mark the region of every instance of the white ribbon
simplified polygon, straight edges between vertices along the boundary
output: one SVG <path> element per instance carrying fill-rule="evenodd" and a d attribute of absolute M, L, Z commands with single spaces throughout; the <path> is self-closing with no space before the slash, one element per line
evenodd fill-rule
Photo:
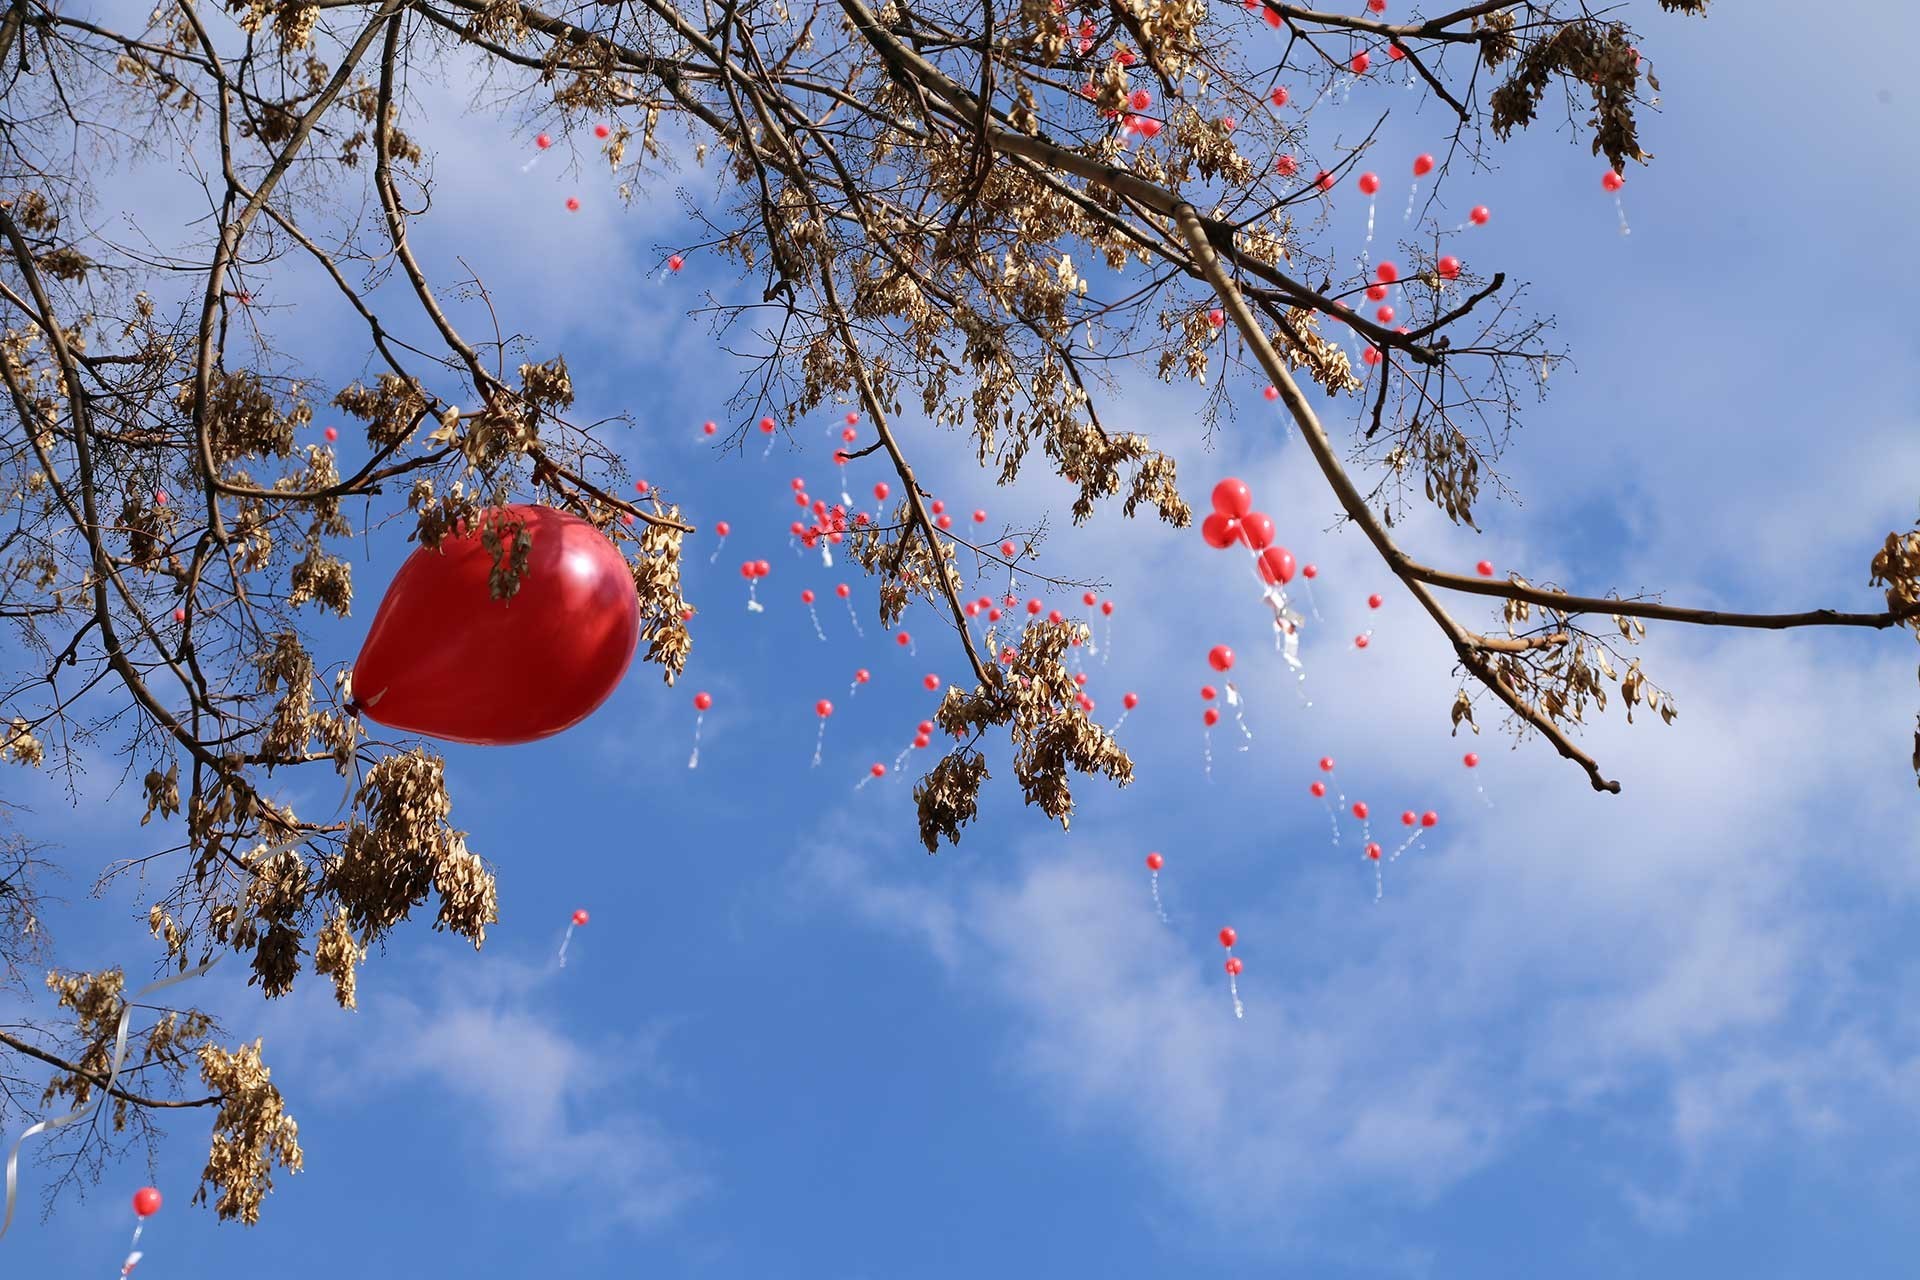
<path fill-rule="evenodd" d="M 65 1116 L 40 1122 L 28 1128 L 14 1144 L 8 1155 L 5 1171 L 5 1212 L 0 1217 L 0 1238 L 4 1237 L 10 1227 L 17 1201 L 19 1155 L 26 1141 L 35 1135 L 64 1128 L 90 1116 L 101 1108 L 111 1095 L 127 1054 L 131 1014 L 135 1006 L 153 993 L 202 976 L 218 964 L 223 957 L 217 956 L 194 968 L 151 983 L 124 1000 L 118 1017 L 114 1049 L 107 1078 L 94 1099 Z M 271 846 L 261 856 L 263 860 L 310 841 L 311 835 L 300 835 Z M 335 815 L 351 803 L 358 778 L 351 772 L 346 775 L 347 787 Z M 136 1252 L 127 1260 L 126 1271 L 139 1261 L 140 1254 Z M 374 701 L 386 693 L 384 688 Z"/>
<path fill-rule="evenodd" d="M 149 984 L 123 1003 L 118 1020 L 115 1045 L 108 1076 L 94 1098 L 66 1116 L 40 1122 L 27 1129 L 15 1143 L 8 1156 L 5 1173 L 5 1216 L 0 1218 L 0 1238 L 9 1229 L 16 1205 L 19 1154 L 27 1139 L 44 1132 L 51 1132 L 68 1126 L 88 1117 L 100 1108 L 111 1093 L 126 1056 L 131 1014 L 136 1003 L 165 988 L 203 975 L 218 963 L 221 957 L 216 957 L 193 969 Z"/>

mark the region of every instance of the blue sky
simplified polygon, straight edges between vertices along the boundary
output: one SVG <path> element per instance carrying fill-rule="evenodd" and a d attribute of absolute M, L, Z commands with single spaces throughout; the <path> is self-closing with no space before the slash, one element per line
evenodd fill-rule
<path fill-rule="evenodd" d="M 145 1277 L 252 1271 L 297 1280 L 336 1275 L 343 1245 L 362 1276 L 962 1277 L 989 1271 L 1146 1278 L 1232 1265 L 1320 1277 L 1507 1275 L 1896 1274 L 1914 1250 L 1920 1027 L 1904 999 L 1916 978 L 1912 638 L 1890 634 L 1720 635 L 1654 626 L 1645 662 L 1682 710 L 1673 728 L 1606 717 L 1583 740 L 1626 791 L 1606 798 L 1538 742 L 1511 751 L 1488 711 L 1477 743 L 1448 739 L 1447 647 L 1336 515 L 1327 488 L 1248 386 L 1239 422 L 1206 449 L 1193 422 L 1199 393 L 1138 381 L 1117 412 L 1176 454 L 1191 498 L 1228 473 L 1245 478 L 1297 557 L 1320 564 L 1323 624 L 1305 643 L 1314 709 L 1300 709 L 1240 570 L 1188 534 L 1102 515 L 1046 545 L 1051 570 L 1109 580 L 1118 609 L 1108 663 L 1088 668 L 1103 712 L 1131 688 L 1145 699 L 1122 729 L 1141 776 L 1125 793 L 1088 781 L 1070 835 L 1019 806 L 1000 750 L 981 822 L 933 859 L 914 840 L 909 777 L 853 790 L 869 762 L 892 759 L 933 704 L 918 678 L 965 665 L 929 611 L 910 613 L 917 660 L 824 598 L 820 644 L 796 598 L 842 579 L 784 545 L 792 475 L 829 495 L 828 415 L 798 424 L 774 452 L 708 458 L 697 424 L 718 415 L 710 341 L 680 310 L 731 282 L 703 259 L 663 284 L 650 269 L 683 231 L 674 199 L 630 212 L 554 158 L 522 176 L 522 144 L 505 133 L 440 158 L 432 244 L 443 281 L 465 254 L 521 328 L 567 354 L 588 409 L 634 412 L 626 456 L 700 521 L 736 530 L 713 567 L 704 536 L 689 552 L 697 651 L 684 684 L 670 692 L 640 666 L 601 712 L 569 735 L 521 749 L 447 751 L 458 820 L 499 872 L 503 918 L 483 953 L 412 927 L 363 971 L 359 1013 L 338 1013 L 319 983 L 268 1006 L 228 971 L 199 985 L 234 1039 L 258 1037 L 300 1123 L 309 1171 L 280 1182 L 258 1229 L 220 1227 L 186 1202 L 206 1150 L 203 1121 L 173 1123 L 153 1177 L 170 1201 L 146 1237 Z M 1668 588 L 1669 598 L 1748 608 L 1877 608 L 1865 562 L 1920 503 L 1920 352 L 1907 322 L 1914 90 L 1851 0 L 1811 28 L 1785 3 L 1726 6 L 1701 23 L 1633 4 L 1669 113 L 1642 123 L 1655 166 L 1629 175 L 1625 239 L 1584 144 L 1544 131 L 1490 152 L 1497 171 L 1449 178 L 1448 200 L 1496 210 L 1461 255 L 1521 280 L 1574 354 L 1507 459 L 1524 506 L 1483 505 L 1480 536 L 1419 513 L 1398 532 L 1428 564 L 1496 563 L 1579 590 Z M 86 897 L 98 866 L 161 841 L 100 758 L 80 809 L 40 778 L 6 777 L 63 842 L 71 906 L 52 921 L 65 964 L 142 966 L 150 954 L 133 885 Z M 101 1275 L 121 1259 L 138 1162 L 42 1223 L 30 1213 L 0 1245 L 7 1275 Z M 1378 814 L 1434 807 L 1443 825 L 1391 869 L 1380 905 L 1354 840 L 1337 852 L 1306 788 L 1323 753 Z M 994 491 L 961 442 L 909 423 L 909 449 L 954 509 L 1067 524 L 1060 485 Z M 1210 644 L 1236 647 L 1253 748 L 1216 729 L 1212 784 L 1202 776 L 1198 688 Z M 363 357 L 318 291 L 290 282 L 317 366 L 343 380 Z M 399 549 L 377 543 L 357 569 L 357 618 L 323 633 L 349 661 Z M 1443 126 L 1394 87 L 1386 154 L 1431 149 Z M 1234 1020 L 1213 932 L 1238 929 L 1246 1020 Z M 764 615 L 745 613 L 738 561 L 771 560 Z M 695 689 L 713 692 L 698 770 L 686 770 Z M 810 770 L 816 697 L 836 701 L 823 767 Z M 592 911 L 563 972 L 552 959 L 569 911 Z M 334 803 L 321 780 L 289 782 L 303 812 Z M 1457 761 L 1470 745 L 1483 756 L 1484 807 Z M 1159 922 L 1141 857 L 1164 852 Z M 1360 130 L 1381 102 L 1348 106 Z"/>

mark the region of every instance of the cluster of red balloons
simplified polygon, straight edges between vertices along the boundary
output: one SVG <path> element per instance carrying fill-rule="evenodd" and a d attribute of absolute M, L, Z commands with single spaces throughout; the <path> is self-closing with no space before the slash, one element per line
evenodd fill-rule
<path fill-rule="evenodd" d="M 1275 543 L 1275 527 L 1270 517 L 1252 509 L 1253 500 L 1250 488 L 1240 479 L 1229 477 L 1216 484 L 1211 496 L 1213 511 L 1202 520 L 1201 533 L 1207 544 L 1217 549 L 1224 549 L 1243 542 L 1254 555 L 1261 578 L 1269 584 L 1290 582 L 1295 570 L 1294 558 L 1286 548 Z"/>

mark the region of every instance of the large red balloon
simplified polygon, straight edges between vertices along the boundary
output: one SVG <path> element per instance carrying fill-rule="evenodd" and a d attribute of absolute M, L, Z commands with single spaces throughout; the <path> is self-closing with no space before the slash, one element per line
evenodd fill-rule
<path fill-rule="evenodd" d="M 1240 525 L 1235 519 L 1219 512 L 1208 514 L 1203 520 L 1201 530 L 1204 540 L 1211 546 L 1217 549 L 1224 549 L 1232 545 L 1240 536 Z"/>
<path fill-rule="evenodd" d="M 1249 487 L 1237 478 L 1229 477 L 1217 483 L 1212 493 L 1212 504 L 1214 511 L 1237 520 L 1245 516 L 1252 508 L 1252 496 Z"/>
<path fill-rule="evenodd" d="M 1256 551 L 1262 550 L 1271 545 L 1275 536 L 1275 528 L 1271 519 L 1262 512 L 1250 512 L 1239 521 L 1242 536 L 1249 547 Z"/>
<path fill-rule="evenodd" d="M 519 591 L 509 601 L 492 600 L 488 583 L 493 558 L 475 533 L 444 538 L 438 550 L 418 548 L 396 574 L 374 618 L 353 672 L 353 689 L 362 714 L 388 727 L 448 741 L 505 746 L 539 740 L 577 725 L 602 704 L 622 679 L 635 653 L 640 625 L 639 605 L 631 574 L 620 552 L 586 520 L 550 508 L 520 504 L 488 512 L 484 518 L 520 520 L 532 539 Z"/>
<path fill-rule="evenodd" d="M 1277 583 L 1284 585 L 1290 581 L 1294 573 L 1294 559 L 1284 547 L 1274 545 L 1266 548 L 1260 555 L 1258 565 L 1262 578 L 1270 584 Z"/>

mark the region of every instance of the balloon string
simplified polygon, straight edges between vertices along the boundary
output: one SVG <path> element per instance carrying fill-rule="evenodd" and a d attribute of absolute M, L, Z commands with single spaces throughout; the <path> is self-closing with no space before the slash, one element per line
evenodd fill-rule
<path fill-rule="evenodd" d="M 763 452 L 762 459 L 763 461 L 770 457 L 777 435 L 770 434 L 768 440 L 766 448 Z"/>
<path fill-rule="evenodd" d="M 749 599 L 747 603 L 747 611 L 756 613 L 764 611 L 764 606 L 757 602 L 756 585 L 753 580 L 749 578 Z"/>
<path fill-rule="evenodd" d="M 830 568 L 834 565 L 829 540 L 823 536 L 820 540 L 820 547 L 823 566 Z"/>
<path fill-rule="evenodd" d="M 917 657 L 917 646 L 909 634 L 908 649 L 910 657 Z"/>
<path fill-rule="evenodd" d="M 699 760 L 701 732 L 705 713 L 697 713 L 692 752 L 687 767 L 691 769 L 697 768 Z"/>
<path fill-rule="evenodd" d="M 1317 605 L 1312 588 L 1310 579 L 1303 579 L 1304 588 L 1309 601 L 1310 609 L 1316 621 L 1324 621 L 1317 609 Z"/>
<path fill-rule="evenodd" d="M 1111 615 L 1107 615 L 1103 631 L 1103 637 L 1101 651 L 1101 661 L 1103 666 L 1107 664 L 1111 647 Z"/>
<path fill-rule="evenodd" d="M 558 964 L 560 968 L 565 968 L 568 948 L 573 931 L 575 926 L 570 922 L 567 927 L 558 951 Z"/>
<path fill-rule="evenodd" d="M 540 157 L 540 152 L 536 151 L 533 157 L 530 158 L 525 165 L 521 166 L 520 172 L 524 174 L 530 171 L 537 163 Z"/>
<path fill-rule="evenodd" d="M 216 956 L 194 968 L 148 984 L 122 1003 L 117 1023 L 114 1048 L 105 1082 L 91 1099 L 65 1116 L 37 1123 L 26 1130 L 10 1149 L 5 1168 L 5 1211 L 0 1216 L 0 1239 L 9 1231 L 17 1204 L 19 1155 L 26 1141 L 37 1134 L 61 1129 L 77 1122 L 99 1109 L 112 1094 L 115 1083 L 125 1061 L 131 1016 L 134 1008 L 147 997 L 169 987 L 201 977 L 219 963 L 222 958 Z M 268 847 L 260 857 L 263 862 L 287 850 L 310 842 L 317 833 L 294 836 Z M 333 815 L 348 808 L 356 790 L 357 778 L 351 771 L 345 775 L 346 787 Z"/>
<path fill-rule="evenodd" d="M 1478 796 L 1488 808 L 1494 808 L 1493 803 L 1484 790 L 1483 786 L 1476 780 L 1475 785 Z"/>
<path fill-rule="evenodd" d="M 1226 686 L 1227 700 L 1235 715 L 1237 726 L 1247 741 L 1237 749 L 1244 752 L 1248 750 L 1253 737 L 1244 719 L 1242 700 L 1233 684 L 1229 681 Z"/>
<path fill-rule="evenodd" d="M 117 1026 L 114 1049 L 105 1083 L 91 1099 L 66 1116 L 40 1122 L 28 1128 L 15 1143 L 8 1156 L 5 1172 L 5 1211 L 0 1220 L 0 1238 L 9 1230 L 16 1206 L 19 1156 L 22 1147 L 28 1139 L 38 1134 L 63 1128 L 85 1118 L 101 1107 L 111 1094 L 126 1057 L 131 1015 L 136 1004 L 152 994 L 172 985 L 200 977 L 217 964 L 221 957 L 215 957 L 195 968 L 146 985 L 122 1003 Z M 308 839 L 303 836 L 298 843 Z"/>
<path fill-rule="evenodd" d="M 1370 250 L 1371 242 L 1374 236 L 1376 197 L 1370 197 L 1368 210 L 1366 238 L 1363 246 L 1362 259 L 1363 269 L 1370 259 Z"/>
<path fill-rule="evenodd" d="M 861 780 L 856 784 L 855 791 L 857 792 L 864 789 L 868 782 L 872 780 L 873 775 L 870 772 L 862 776 Z"/>
<path fill-rule="evenodd" d="M 820 717 L 815 750 L 812 759 L 812 767 L 818 767 L 821 762 L 824 743 L 824 735 L 827 722 L 826 717 Z"/>
<path fill-rule="evenodd" d="M 1413 845 L 1421 836 L 1424 832 L 1424 827 L 1417 830 L 1397 847 L 1386 861 L 1390 862 L 1395 861 Z"/>
<path fill-rule="evenodd" d="M 826 638 L 814 605 L 809 603 L 807 607 L 818 638 L 822 642 L 826 642 Z"/>
<path fill-rule="evenodd" d="M 1152 895 L 1155 907 L 1160 919 L 1164 923 L 1171 923 L 1164 910 L 1158 888 L 1158 874 L 1156 870 L 1150 873 Z"/>
<path fill-rule="evenodd" d="M 1211 771 L 1212 762 L 1211 739 L 1210 727 L 1203 730 L 1204 750 L 1204 761 L 1205 775 L 1208 782 L 1212 782 Z"/>
<path fill-rule="evenodd" d="M 715 563 L 720 552 L 724 547 L 726 539 L 723 535 L 716 545 L 714 551 L 710 554 L 709 561 L 710 565 Z"/>
<path fill-rule="evenodd" d="M 1379 858 L 1373 858 L 1372 861 L 1376 879 L 1376 885 L 1375 904 L 1379 903 L 1383 897 L 1384 885 L 1381 864 Z"/>
<path fill-rule="evenodd" d="M 1620 235 L 1629 236 L 1631 232 L 1621 196 L 1615 192 L 1615 202 L 1619 221 Z"/>
<path fill-rule="evenodd" d="M 1331 841 L 1334 847 L 1338 848 L 1340 844 L 1340 838 L 1338 820 L 1338 811 L 1332 803 L 1324 794 L 1320 797 L 1329 814 L 1332 831 L 1332 837 Z"/>
<path fill-rule="evenodd" d="M 128 1254 L 122 1265 L 120 1276 L 124 1278 L 131 1275 L 143 1256 L 138 1247 L 144 1228 L 144 1218 L 137 1218 L 135 1229 L 131 1240 Z"/>
<path fill-rule="evenodd" d="M 850 619 L 858 637 L 864 638 L 864 633 L 859 622 L 856 611 L 849 596 L 845 599 Z"/>
<path fill-rule="evenodd" d="M 1409 197 L 1403 219 L 1403 223 L 1411 219 L 1419 188 L 1419 182 L 1416 178 L 1411 187 Z"/>
<path fill-rule="evenodd" d="M 1116 735 L 1124 724 L 1127 718 L 1130 713 L 1130 709 L 1123 709 L 1122 715 L 1116 720 L 1109 732 L 1110 736 Z"/>
<path fill-rule="evenodd" d="M 903 749 L 896 757 L 891 770 L 896 774 L 902 769 L 907 758 L 913 749 L 911 742 L 907 747 Z"/>
<path fill-rule="evenodd" d="M 1233 1000 L 1236 1019 L 1244 1019 L 1244 1007 L 1238 994 L 1237 987 L 1237 975 L 1229 973 L 1230 994 Z"/>

